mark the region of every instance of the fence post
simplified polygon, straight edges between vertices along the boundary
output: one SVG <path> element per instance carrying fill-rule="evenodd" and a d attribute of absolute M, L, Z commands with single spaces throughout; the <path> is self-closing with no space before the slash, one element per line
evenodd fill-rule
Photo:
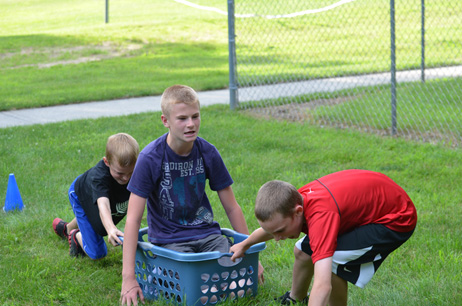
<path fill-rule="evenodd" d="M 108 23 L 109 21 L 109 0 L 105 0 L 105 23 Z"/>
<path fill-rule="evenodd" d="M 230 103 L 230 107 L 232 110 L 236 109 L 238 105 L 237 90 L 238 90 L 236 82 L 237 78 L 236 73 L 236 54 L 235 31 L 235 19 L 234 4 L 234 0 L 228 0 L 228 34 L 229 56 L 229 81 Z"/>
<path fill-rule="evenodd" d="M 425 0 L 421 0 L 421 81 L 425 83 Z"/>
<path fill-rule="evenodd" d="M 397 116 L 396 112 L 397 108 L 396 103 L 397 103 L 396 90 L 396 58 L 395 35 L 395 5 L 394 0 L 390 0 L 390 14 L 391 36 L 391 116 L 392 132 L 392 136 L 395 136 L 397 132 Z"/>

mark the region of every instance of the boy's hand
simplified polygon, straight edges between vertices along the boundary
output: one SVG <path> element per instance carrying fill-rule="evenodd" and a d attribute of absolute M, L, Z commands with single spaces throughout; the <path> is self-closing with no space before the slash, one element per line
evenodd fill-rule
<path fill-rule="evenodd" d="M 122 245 L 122 241 L 118 238 L 124 236 L 124 233 L 118 229 L 116 227 L 108 232 L 108 242 L 112 244 L 115 247 L 121 245 Z"/>
<path fill-rule="evenodd" d="M 258 275 L 259 284 L 264 284 L 264 269 L 262 265 L 259 260 Z"/>
<path fill-rule="evenodd" d="M 139 296 L 142 303 L 144 304 L 144 296 L 140 287 L 136 279 L 132 279 L 134 280 L 127 281 L 123 281 L 122 286 L 120 301 L 120 304 L 123 305 L 131 306 L 132 305 L 137 306 L 138 304 L 138 296 Z"/>
<path fill-rule="evenodd" d="M 235 260 L 239 258 L 244 257 L 245 253 L 248 249 L 250 247 L 248 247 L 242 242 L 232 246 L 230 249 L 230 253 L 233 253 L 232 257 L 231 255 L 231 259 L 234 263 Z"/>

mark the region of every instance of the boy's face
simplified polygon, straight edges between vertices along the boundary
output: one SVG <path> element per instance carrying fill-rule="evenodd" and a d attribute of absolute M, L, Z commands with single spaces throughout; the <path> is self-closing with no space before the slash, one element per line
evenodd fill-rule
<path fill-rule="evenodd" d="M 162 115 L 161 119 L 165 127 L 169 128 L 169 133 L 173 142 L 177 144 L 186 143 L 191 143 L 195 141 L 198 135 L 200 126 L 200 112 L 199 105 L 195 104 L 194 105 L 190 105 L 182 103 L 178 103 L 171 106 L 170 112 L 169 116 Z"/>
<path fill-rule="evenodd" d="M 123 167 L 118 164 L 118 162 L 114 162 L 110 165 L 105 156 L 103 159 L 107 167 L 108 166 L 109 167 L 111 176 L 116 180 L 118 184 L 123 185 L 124 185 L 128 184 L 134 169 L 134 164 L 133 166 L 129 166 Z"/>
<path fill-rule="evenodd" d="M 265 231 L 273 236 L 276 241 L 288 239 L 297 239 L 301 233 L 304 222 L 303 207 L 299 205 L 297 205 L 294 210 L 293 214 L 287 217 L 283 217 L 281 213 L 274 213 L 271 219 L 264 222 L 259 220 L 259 224 Z"/>

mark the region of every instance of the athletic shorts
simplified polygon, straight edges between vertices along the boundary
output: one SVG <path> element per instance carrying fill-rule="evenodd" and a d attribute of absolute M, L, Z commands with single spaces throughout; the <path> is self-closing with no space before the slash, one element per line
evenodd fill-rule
<path fill-rule="evenodd" d="M 196 253 L 205 252 L 218 251 L 222 253 L 229 253 L 229 250 L 232 245 L 231 241 L 226 237 L 222 235 L 218 234 L 213 234 L 201 239 L 183 242 L 178 243 L 162 244 L 157 244 L 158 246 L 166 248 L 172 250 L 180 252 L 191 253 Z"/>
<path fill-rule="evenodd" d="M 383 225 L 377 224 L 368 224 L 360 227 L 350 232 L 338 236 L 337 241 L 337 248 L 333 255 L 332 272 L 341 278 L 361 288 L 362 288 L 371 280 L 373 276 L 387 256 L 410 238 L 413 232 L 402 233 L 391 230 Z M 296 247 L 311 256 L 313 252 L 310 247 L 309 240 L 309 236 L 305 237 L 296 242 Z"/>
<path fill-rule="evenodd" d="M 107 254 L 107 247 L 103 237 L 96 233 L 90 223 L 85 213 L 75 192 L 75 183 L 76 179 L 71 185 L 68 192 L 70 202 L 73 210 L 81 233 L 82 239 L 83 248 L 86 254 L 91 258 L 95 260 L 105 257 Z"/>

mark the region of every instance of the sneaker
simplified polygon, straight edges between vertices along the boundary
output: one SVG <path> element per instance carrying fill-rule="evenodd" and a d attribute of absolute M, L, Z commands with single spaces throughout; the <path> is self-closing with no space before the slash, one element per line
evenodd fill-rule
<path fill-rule="evenodd" d="M 53 228 L 54 232 L 63 239 L 68 240 L 67 229 L 67 225 L 68 223 L 59 218 L 55 218 L 53 221 Z"/>
<path fill-rule="evenodd" d="M 291 298 L 290 295 L 291 291 L 287 291 L 284 295 L 274 299 L 274 300 L 278 302 L 282 305 L 293 305 L 298 304 L 307 305 L 308 303 L 309 296 L 305 297 L 303 300 L 299 301 L 297 301 Z"/>
<path fill-rule="evenodd" d="M 68 237 L 69 247 L 69 252 L 71 257 L 75 257 L 84 256 L 86 255 L 82 248 L 79 244 L 78 240 L 76 239 L 76 235 L 79 231 L 79 229 L 75 229 L 71 231 Z"/>

